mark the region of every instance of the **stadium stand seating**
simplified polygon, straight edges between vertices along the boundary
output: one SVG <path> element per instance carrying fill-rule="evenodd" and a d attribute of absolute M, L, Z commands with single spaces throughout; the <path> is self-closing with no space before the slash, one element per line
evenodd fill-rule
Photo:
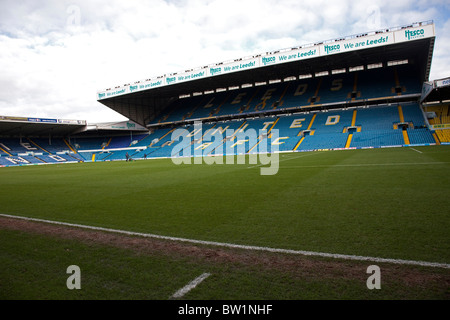
<path fill-rule="evenodd" d="M 29 141 L 26 139 L 9 138 L 8 138 L 1 139 L 1 142 L 0 147 L 10 155 L 18 155 L 19 153 L 36 152 L 40 151 L 39 148 L 34 145 Z"/>
<path fill-rule="evenodd" d="M 196 142 L 192 145 L 190 153 L 193 155 L 201 154 L 205 156 L 212 155 L 221 155 L 226 154 L 226 149 L 227 143 L 234 143 L 235 139 L 232 137 L 236 137 L 238 135 L 238 131 L 245 123 L 245 121 L 231 121 L 229 122 L 222 122 L 218 123 L 205 132 L 202 138 L 202 142 Z"/>
<path fill-rule="evenodd" d="M 407 129 L 407 133 L 410 141 L 410 144 L 431 144 L 436 142 L 431 132 L 427 129 Z"/>
<path fill-rule="evenodd" d="M 64 139 L 22 138 L 0 138 L 0 159 L 1 157 L 0 165 L 40 164 L 68 162 L 75 162 L 84 161 L 85 159 L 76 154 L 71 151 L 69 146 L 65 143 Z"/>
<path fill-rule="evenodd" d="M 98 138 L 90 137 L 85 137 L 81 138 L 77 137 L 78 138 L 72 138 L 71 140 L 71 144 L 75 149 L 79 151 L 82 150 L 96 150 L 101 149 L 108 144 L 111 138 L 112 137 L 96 137 Z"/>
<path fill-rule="evenodd" d="M 70 151 L 73 147 L 61 139 L 22 139 L 0 138 L 0 165 L 36 164 L 81 161 L 109 161 L 124 160 L 127 152 L 133 159 L 154 158 L 177 156 L 215 155 L 281 151 L 303 151 L 333 149 L 377 147 L 429 144 L 435 144 L 436 140 L 426 124 L 425 116 L 419 104 L 411 103 L 398 105 L 385 105 L 344 109 L 338 109 L 249 118 L 207 123 L 201 123 L 201 132 L 195 124 L 190 124 L 168 128 L 156 128 L 147 134 L 137 135 L 132 138 L 128 135 L 107 138 L 101 137 L 71 139 L 72 143 L 92 149 L 80 150 L 76 153 Z M 450 142 L 450 130 L 436 130 L 436 134 L 440 142 Z M 183 141 L 185 145 L 175 150 L 174 146 Z"/>
<path fill-rule="evenodd" d="M 132 135 L 128 132 L 122 135 L 73 136 L 69 138 L 0 138 L 0 166 L 10 165 L 55 163 L 79 161 L 109 161 L 124 160 L 127 153 L 134 159 L 170 157 L 221 155 L 281 151 L 279 152 L 416 145 L 424 145 L 450 141 L 450 130 L 430 130 L 428 125 L 450 123 L 450 111 L 448 106 L 428 107 L 425 114 L 418 102 L 403 102 L 386 104 L 386 99 L 411 94 L 420 95 L 422 85 L 417 77 L 418 71 L 409 65 L 396 65 L 369 69 L 357 69 L 347 72 L 339 72 L 326 75 L 299 78 L 176 99 L 151 123 L 151 129 L 148 133 Z M 351 106 L 347 103 L 359 101 L 371 102 Z M 201 132 L 197 131 L 198 127 L 194 120 L 201 120 Z M 428 119 L 430 112 L 434 112 L 435 117 Z"/>
<path fill-rule="evenodd" d="M 206 119 L 217 117 L 260 112 L 274 110 L 297 108 L 326 104 L 353 101 L 378 99 L 405 94 L 421 93 L 421 84 L 413 69 L 407 66 L 395 66 L 316 77 L 250 87 L 210 94 L 178 99 L 168 106 L 154 123 L 163 123 L 187 120 Z"/>
<path fill-rule="evenodd" d="M 444 129 L 440 129 L 435 131 L 437 136 L 439 140 L 439 142 L 444 143 L 450 143 L 450 129 L 442 130 Z"/>
<path fill-rule="evenodd" d="M 432 125 L 439 124 L 450 124 L 450 110 L 449 105 L 445 105 L 443 106 L 437 106 L 427 107 L 427 112 L 429 112 L 433 113 L 433 111 L 435 115 L 436 116 L 429 119 L 429 123 Z"/>

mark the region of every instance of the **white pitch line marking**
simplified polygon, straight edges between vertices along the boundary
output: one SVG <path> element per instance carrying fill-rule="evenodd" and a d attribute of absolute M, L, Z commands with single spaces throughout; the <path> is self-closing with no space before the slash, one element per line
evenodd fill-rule
<path fill-rule="evenodd" d="M 205 273 L 203 274 L 192 281 L 184 287 L 179 290 L 173 294 L 171 298 L 180 298 L 182 297 L 190 291 L 192 290 L 198 285 L 211 275 L 210 273 Z"/>
<path fill-rule="evenodd" d="M 421 154 L 424 153 L 414 148 L 409 148 Z"/>
<path fill-rule="evenodd" d="M 76 227 L 91 230 L 102 231 L 121 234 L 173 241 L 189 243 L 239 249 L 277 253 L 311 256 L 337 259 L 361 261 L 368 261 L 373 262 L 420 266 L 441 268 L 450 269 L 450 264 L 443 263 L 409 260 L 386 258 L 338 254 L 298 250 L 285 249 L 265 247 L 251 246 L 200 240 L 182 238 L 158 235 L 121 230 L 99 227 L 61 222 L 49 220 L 4 214 L 0 214 L 0 216 L 11 218 L 40 222 L 58 225 L 62 225 L 72 227 Z"/>
<path fill-rule="evenodd" d="M 326 165 L 322 165 L 300 166 L 283 166 L 283 168 L 306 168 L 337 167 L 360 167 L 381 166 L 396 166 L 417 165 L 439 165 L 446 164 L 450 163 L 450 162 L 420 162 L 418 163 L 388 163 L 366 164 L 344 164 L 338 165 L 334 164 Z"/>

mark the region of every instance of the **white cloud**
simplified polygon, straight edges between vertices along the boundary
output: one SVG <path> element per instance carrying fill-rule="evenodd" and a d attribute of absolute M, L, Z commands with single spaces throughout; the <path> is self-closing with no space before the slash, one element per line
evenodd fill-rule
<path fill-rule="evenodd" d="M 446 35 L 450 29 L 450 17 L 438 28 L 436 28 L 436 39 L 434 52 L 433 57 L 430 79 L 433 80 L 445 78 L 450 77 L 450 57 L 448 53 L 450 52 L 450 37 Z"/>
<path fill-rule="evenodd" d="M 450 75 L 447 53 L 450 42 L 445 31 L 449 26 L 448 18 L 449 6 L 444 1 L 400 0 L 393 2 L 385 0 L 375 2 L 366 0 L 355 1 L 345 0 L 340 1 L 252 0 L 203 0 L 93 1 L 54 0 L 38 1 L 19 1 L 3 0 L 0 4 L 0 99 L 0 114 L 5 115 L 85 119 L 91 122 L 122 120 L 123 117 L 96 101 L 96 91 L 102 89 L 160 75 L 273 50 L 296 46 L 368 31 L 375 27 L 383 28 L 436 18 L 437 34 L 436 48 L 431 76 L 441 77 Z"/>

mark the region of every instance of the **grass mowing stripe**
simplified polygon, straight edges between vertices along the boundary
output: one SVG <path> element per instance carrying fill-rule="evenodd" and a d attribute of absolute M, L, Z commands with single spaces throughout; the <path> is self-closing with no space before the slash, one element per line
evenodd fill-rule
<path fill-rule="evenodd" d="M 0 216 L 31 221 L 40 222 L 71 227 L 75 227 L 93 230 L 109 232 L 121 234 L 166 240 L 183 242 L 195 244 L 207 245 L 239 249 L 277 253 L 311 256 L 337 259 L 374 262 L 383 263 L 387 263 L 405 265 L 413 265 L 417 266 L 441 268 L 450 269 L 450 264 L 433 262 L 409 260 L 384 258 L 352 255 L 337 254 L 318 252 L 264 247 L 240 245 L 236 244 L 215 242 L 165 236 L 146 233 L 133 232 L 124 230 L 120 230 L 107 228 L 68 223 L 27 217 L 3 214 L 0 213 Z"/>

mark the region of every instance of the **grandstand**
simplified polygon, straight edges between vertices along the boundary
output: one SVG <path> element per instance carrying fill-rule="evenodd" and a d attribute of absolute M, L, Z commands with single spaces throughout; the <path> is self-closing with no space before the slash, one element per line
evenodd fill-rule
<path fill-rule="evenodd" d="M 138 81 L 134 83 L 98 91 L 98 101 L 128 118 L 128 122 L 120 124 L 97 124 L 89 127 L 85 121 L 7 117 L 0 117 L 0 166 L 88 161 L 109 161 L 124 160 L 127 152 L 134 160 L 176 156 L 233 154 L 277 151 L 288 152 L 445 144 L 450 142 L 449 79 L 428 81 L 435 41 L 434 22 L 428 21 L 371 32 L 233 60 Z M 254 141 L 240 142 L 239 135 L 251 129 L 260 133 Z M 182 138 L 193 138 L 191 144 L 173 151 Z M 260 149 L 261 141 L 269 141 L 267 150 Z M 202 132 L 196 130 L 198 122 L 202 122 Z M 183 137 L 174 134 L 184 128 Z"/>
<path fill-rule="evenodd" d="M 446 144 L 450 143 L 450 78 L 436 80 L 424 83 L 423 88 L 423 94 L 421 100 L 422 107 L 427 117 L 430 129 L 434 137 L 438 144 Z"/>

